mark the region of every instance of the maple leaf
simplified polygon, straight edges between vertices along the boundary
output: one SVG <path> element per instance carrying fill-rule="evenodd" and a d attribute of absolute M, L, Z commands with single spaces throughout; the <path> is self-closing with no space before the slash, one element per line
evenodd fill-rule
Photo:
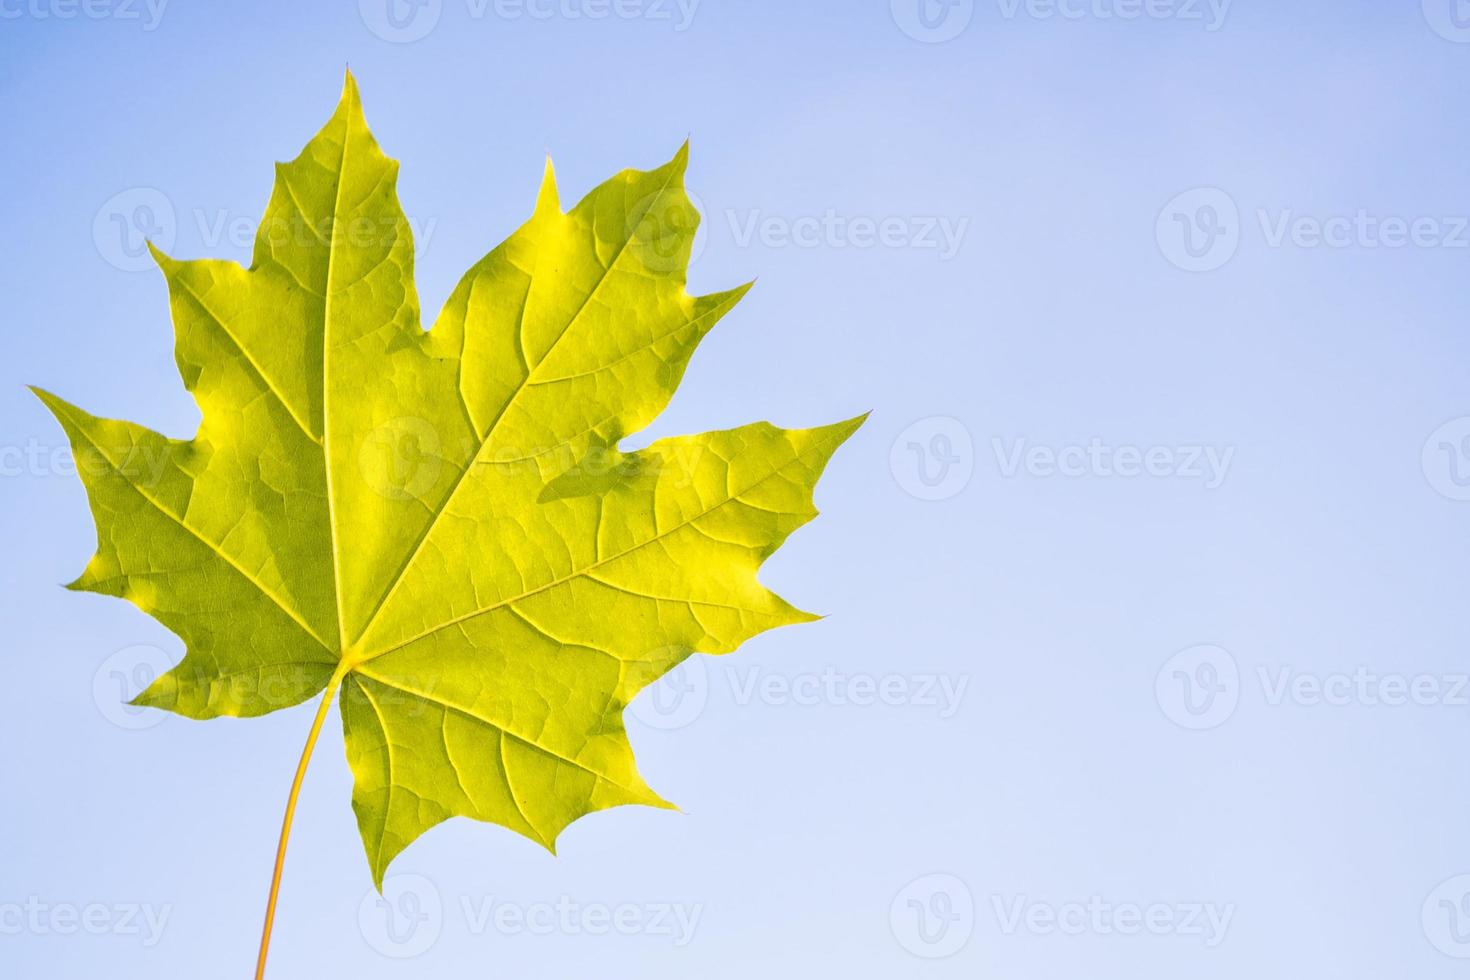
<path fill-rule="evenodd" d="M 620 716 L 634 695 L 693 653 L 726 654 L 760 631 L 812 619 L 759 584 L 756 570 L 792 531 L 815 516 L 811 491 L 830 455 L 863 419 L 799 431 L 758 424 L 619 450 L 619 439 L 644 427 L 668 404 L 698 343 L 749 287 L 693 298 L 684 286 L 697 215 L 682 188 L 687 146 L 658 170 L 621 172 L 563 213 L 549 163 L 532 218 L 464 275 L 430 331 L 422 331 L 413 278 L 414 243 L 395 191 L 398 168 L 369 134 L 351 75 L 334 115 L 294 161 L 279 166 L 249 268 L 218 260 L 177 261 L 154 251 L 168 284 L 179 370 L 203 417 L 193 440 L 174 440 L 132 423 L 98 418 L 38 389 L 73 443 L 98 531 L 98 550 L 72 588 L 126 598 L 184 639 L 187 655 L 134 702 L 196 718 L 261 715 L 324 694 L 289 797 L 271 909 L 299 786 L 328 707 L 338 691 L 358 823 L 375 884 L 398 853 L 429 828 L 454 815 L 497 823 L 552 848 L 560 831 L 583 814 L 622 804 L 668 805 L 640 778 Z"/>

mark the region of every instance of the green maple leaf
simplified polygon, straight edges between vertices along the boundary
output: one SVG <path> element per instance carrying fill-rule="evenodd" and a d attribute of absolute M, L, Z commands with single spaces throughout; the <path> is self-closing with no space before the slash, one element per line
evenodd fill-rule
<path fill-rule="evenodd" d="M 355 812 L 375 884 L 397 854 L 428 829 L 453 815 L 494 822 L 552 848 L 560 831 L 583 814 L 622 804 L 666 805 L 639 776 L 620 716 L 635 694 L 693 653 L 728 654 L 759 631 L 812 619 L 759 584 L 756 570 L 792 531 L 815 516 L 811 491 L 831 453 L 863 420 L 793 431 L 762 423 L 619 451 L 619 439 L 644 427 L 667 405 L 697 344 L 749 287 L 693 298 L 683 288 L 697 215 L 683 190 L 686 149 L 656 171 L 623 171 L 563 213 L 549 166 L 532 218 L 463 277 L 430 331 L 421 330 L 409 226 L 396 198 L 397 165 L 374 142 L 350 75 L 337 112 L 294 161 L 280 166 L 249 270 L 229 261 L 156 259 L 168 282 L 180 373 L 203 413 L 196 437 L 179 442 L 129 422 L 100 419 L 40 390 L 78 454 L 100 546 L 73 588 L 127 598 L 185 640 L 187 656 L 134 702 L 196 718 L 261 715 L 324 694 L 290 798 L 292 804 L 327 708 L 339 690 Z"/>

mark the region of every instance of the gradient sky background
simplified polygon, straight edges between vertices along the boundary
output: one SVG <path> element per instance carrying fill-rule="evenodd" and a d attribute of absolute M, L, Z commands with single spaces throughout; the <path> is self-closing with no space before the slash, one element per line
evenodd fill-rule
<path fill-rule="evenodd" d="M 462 272 L 527 216 L 549 151 L 567 203 L 621 167 L 657 165 L 692 138 L 689 183 L 708 219 L 690 288 L 702 293 L 760 276 L 756 290 L 702 345 L 672 406 L 643 439 L 764 419 L 807 426 L 874 410 L 818 490 L 823 514 L 766 566 L 765 582 L 828 620 L 759 637 L 733 658 L 704 660 L 629 721 L 643 774 L 685 812 L 621 809 L 576 823 L 555 858 L 511 832 L 459 820 L 431 832 L 396 862 L 386 909 L 371 898 L 334 711 L 302 795 L 273 950 L 271 977 L 1150 978 L 1461 977 L 1469 947 L 1470 784 L 1466 541 L 1470 539 L 1470 346 L 1465 329 L 1470 253 L 1470 7 L 1432 0 L 1236 0 L 1219 20 L 1206 2 L 1156 0 L 1129 20 L 1130 0 L 1072 0 L 1069 18 L 1008 0 L 932 4 L 920 21 L 913 0 L 701 1 L 687 20 L 672 1 L 624 0 L 623 16 L 589 19 L 599 0 L 560 0 L 546 19 L 460 0 L 394 8 L 417 41 L 390 41 L 385 3 L 169 2 L 158 19 L 139 3 L 0 0 L 0 284 L 0 612 L 10 637 L 0 694 L 0 973 L 15 977 L 245 977 L 251 968 L 282 804 L 311 709 L 202 724 L 118 708 L 121 694 L 181 655 L 180 641 L 126 603 L 61 590 L 90 555 L 95 535 L 58 428 L 22 384 L 39 383 L 96 411 L 188 436 L 198 417 L 175 372 L 162 276 L 133 269 L 140 227 L 171 238 L 174 255 L 249 258 L 248 229 L 269 196 L 272 161 L 291 158 L 331 112 L 350 63 L 379 141 L 403 163 L 399 192 L 418 233 L 418 285 L 428 317 Z M 502 903 L 534 916 L 538 907 L 638 909 L 639 931 L 597 936 L 574 924 L 520 932 L 479 916 Z M 1154 475 L 1120 476 L 1081 453 L 1094 441 L 1105 450 L 1158 448 Z M 133 931 L 118 906 L 169 913 L 157 942 Z M 1016 447 L 1064 453 L 1073 475 L 1012 461 Z M 60 935 L 68 913 L 96 902 L 98 935 Z M 699 913 L 692 936 L 657 928 L 659 906 Z M 1128 905 L 1156 908 L 1160 934 L 1126 932 Z M 1305 220 L 1351 219 L 1334 246 L 1314 240 Z M 1383 219 L 1417 223 L 1417 243 L 1387 247 Z M 932 679 L 963 693 L 951 710 L 923 695 Z M 852 703 L 887 677 L 898 704 Z M 1206 446 L 1225 464 L 1212 480 L 1189 463 Z M 1125 917 L 1073 918 L 1067 904 L 1092 902 Z M 1392 704 L 1394 678 L 1419 685 L 1420 703 Z M 888 220 L 888 242 L 871 244 L 862 223 Z M 1312 682 L 1347 695 L 1313 704 Z M 1230 917 L 1220 931 L 1191 906 Z"/>

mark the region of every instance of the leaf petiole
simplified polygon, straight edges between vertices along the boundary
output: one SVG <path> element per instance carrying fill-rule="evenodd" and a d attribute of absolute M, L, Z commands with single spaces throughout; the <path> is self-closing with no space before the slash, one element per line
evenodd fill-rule
<path fill-rule="evenodd" d="M 334 672 L 326 687 L 319 707 L 313 721 L 288 795 L 269 893 L 254 980 L 263 980 L 287 848 L 298 798 L 315 746 L 336 693 L 350 667 L 345 658 Z"/>

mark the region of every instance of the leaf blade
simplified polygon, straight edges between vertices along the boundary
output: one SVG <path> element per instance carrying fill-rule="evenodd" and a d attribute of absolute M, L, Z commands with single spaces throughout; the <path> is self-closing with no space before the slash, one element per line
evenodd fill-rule
<path fill-rule="evenodd" d="M 76 587 L 128 598 L 185 639 L 186 657 L 135 702 L 199 718 L 260 714 L 338 689 L 359 832 L 377 885 L 396 856 L 428 829 L 457 815 L 502 825 L 554 851 L 559 833 L 582 815 L 625 803 L 670 807 L 639 775 L 621 716 L 638 692 L 694 653 L 725 654 L 768 629 L 814 620 L 758 582 L 760 564 L 816 513 L 812 494 L 826 463 L 864 418 L 808 430 L 762 424 L 669 439 L 626 453 L 618 443 L 651 422 L 671 400 L 699 344 L 751 286 L 695 297 L 684 288 L 699 216 L 683 187 L 689 146 L 652 171 L 623 170 L 563 212 L 549 162 L 531 219 L 467 271 L 430 331 L 422 331 L 413 276 L 413 231 L 396 195 L 398 165 L 376 145 L 350 74 L 335 112 L 295 159 L 279 166 L 251 265 L 154 255 L 168 285 L 180 374 L 201 410 L 201 428 L 189 442 L 93 416 L 38 390 L 77 450 L 97 453 L 100 467 L 84 475 L 100 545 Z M 146 482 L 130 476 L 116 446 L 157 462 Z"/>

